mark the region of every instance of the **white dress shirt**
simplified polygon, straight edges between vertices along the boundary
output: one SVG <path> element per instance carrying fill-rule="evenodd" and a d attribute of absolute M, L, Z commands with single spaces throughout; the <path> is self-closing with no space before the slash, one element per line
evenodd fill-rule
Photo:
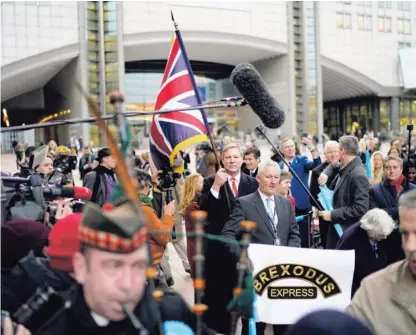
<path fill-rule="evenodd" d="M 236 179 L 235 182 L 237 189 L 238 190 L 241 177 L 241 173 L 238 174 L 238 175 L 234 177 Z M 230 177 L 227 173 L 227 178 L 229 185 L 230 188 L 233 193 L 233 190 L 231 178 L 233 178 L 231 175 Z M 219 192 L 214 191 L 211 187 L 211 192 L 213 196 L 217 199 L 219 199 Z"/>
<path fill-rule="evenodd" d="M 258 168 L 256 168 L 254 169 L 249 171 L 251 177 L 254 173 L 256 173 Z"/>
<path fill-rule="evenodd" d="M 289 165 L 293 165 L 292 164 L 296 156 L 291 159 L 293 160 L 289 160 L 291 161 L 285 159 L 285 160 Z M 290 172 L 290 171 L 287 165 L 285 164 L 283 164 L 283 170 L 286 171 Z"/>
<path fill-rule="evenodd" d="M 94 320 L 99 327 L 105 327 L 109 324 L 109 320 L 96 313 L 92 311 L 91 310 L 91 315 Z"/>

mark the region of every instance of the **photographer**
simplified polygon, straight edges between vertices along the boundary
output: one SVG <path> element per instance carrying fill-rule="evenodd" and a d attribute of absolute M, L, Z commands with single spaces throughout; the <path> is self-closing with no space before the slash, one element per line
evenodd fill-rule
<path fill-rule="evenodd" d="M 91 202 L 93 202 L 101 206 L 105 203 L 111 202 L 113 190 L 117 182 L 115 177 L 114 170 L 116 163 L 115 159 L 111 155 L 109 148 L 104 148 L 98 151 L 97 159 L 100 164 L 95 169 L 85 175 L 83 182 L 83 186 L 89 188 L 92 192 Z"/>
<path fill-rule="evenodd" d="M 157 281 L 156 286 L 167 286 L 166 282 L 163 275 L 163 271 L 161 267 L 161 263 L 166 247 L 170 240 L 174 222 L 175 204 L 175 200 L 173 200 L 168 204 L 165 205 L 163 209 L 163 216 L 162 220 L 159 219 L 156 212 L 153 208 L 152 201 L 149 196 L 150 191 L 152 188 L 152 180 L 150 175 L 143 170 L 136 170 L 136 175 L 138 182 L 138 190 L 143 212 L 147 217 L 149 230 L 154 231 L 166 231 L 169 233 L 151 235 L 149 238 L 149 242 L 151 249 L 151 253 L 153 261 L 153 265 L 155 265 L 158 271 Z"/>
<path fill-rule="evenodd" d="M 53 176 L 49 179 L 49 183 L 54 184 L 57 186 L 70 187 L 75 186 L 74 178 L 71 171 L 76 169 L 77 161 L 77 156 L 72 154 L 70 150 L 64 146 L 59 146 L 57 149 L 56 154 L 53 165 L 55 169 Z"/>
<path fill-rule="evenodd" d="M 174 178 L 170 182 L 166 183 L 166 179 L 171 179 L 169 171 L 157 171 L 153 164 L 151 167 L 153 188 L 151 191 L 150 196 L 152 199 L 152 205 L 156 212 L 159 218 L 161 218 L 163 214 L 163 206 L 166 202 L 166 197 L 167 191 L 171 192 L 174 199 L 179 203 L 182 197 L 184 180 L 180 175 Z M 189 274 L 191 273 L 190 265 L 187 257 L 186 248 L 186 238 L 181 235 L 176 237 L 176 232 L 183 233 L 185 232 L 185 227 L 182 216 L 176 208 L 174 215 L 174 228 L 172 232 L 172 244 L 181 260 L 185 271 Z M 168 286 L 173 286 L 174 282 L 170 268 L 168 250 L 166 249 L 162 259 L 161 265 L 165 275 Z M 180 160 L 177 160 L 174 166 L 180 166 Z M 163 185 L 165 184 L 171 184 L 169 185 Z"/>
<path fill-rule="evenodd" d="M 53 166 L 54 160 L 52 156 L 48 155 L 44 161 L 36 167 L 34 167 L 36 172 L 42 176 L 44 177 L 48 176 L 53 172 L 54 168 Z"/>
<path fill-rule="evenodd" d="M 84 146 L 83 151 L 83 155 L 80 160 L 79 163 L 79 168 L 80 176 L 81 180 L 83 180 L 86 174 L 92 171 L 93 164 L 94 158 L 92 154 L 89 146 Z"/>
<path fill-rule="evenodd" d="M 20 167 L 20 171 L 17 173 L 13 175 L 15 176 L 25 178 L 29 176 L 30 172 L 30 159 L 32 155 L 32 154 L 36 149 L 36 147 L 34 146 L 29 146 L 25 151 L 25 158 L 24 162 L 21 163 L 19 167 Z"/>

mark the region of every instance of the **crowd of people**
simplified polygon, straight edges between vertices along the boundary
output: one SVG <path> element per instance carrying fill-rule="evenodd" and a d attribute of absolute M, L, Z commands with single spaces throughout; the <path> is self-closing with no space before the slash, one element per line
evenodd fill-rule
<path fill-rule="evenodd" d="M 225 135 L 213 148 L 209 142 L 200 143 L 190 152 L 180 152 L 178 159 L 184 166 L 184 171 L 171 188 L 173 200 L 167 201 L 166 190 L 160 185 L 164 175 L 152 164 L 149 151 L 138 155 L 134 149 L 130 154 L 135 164 L 134 171 L 142 213 L 138 216 L 131 201 L 113 201 L 119 180 L 115 173 L 116 159 L 107 147 L 96 150 L 73 139 L 65 146 L 59 146 L 53 141 L 48 142 L 48 157 L 37 166 L 32 167 L 47 183 L 69 187 L 76 183 L 72 173 L 65 173 L 55 180 L 56 160 L 63 155 L 77 155 L 80 183 L 91 190 L 92 196 L 81 213 L 73 213 L 69 201 L 57 200 L 59 207 L 53 222 L 44 218 L 13 218 L 2 225 L 2 310 L 12 316 L 44 283 L 73 304 L 40 328 L 36 322 L 19 328 L 20 335 L 35 331 L 39 334 L 134 334 L 122 306 L 128 306 L 137 319 L 144 334 L 157 334 L 160 321 L 173 320 L 182 321 L 194 329 L 198 327 L 195 316 L 189 307 L 175 291 L 167 246 L 171 242 L 181 261 L 185 272 L 195 279 L 195 239 L 184 234 L 194 231 L 192 213 L 199 209 L 207 213 L 205 233 L 238 241 L 241 237 L 240 222 L 246 220 L 257 222 L 251 243 L 300 248 L 317 248 L 339 250 L 355 250 L 355 265 L 351 295 L 352 302 L 345 312 L 325 311 L 310 314 L 294 325 L 273 325 L 274 334 L 416 334 L 416 161 L 414 153 L 404 153 L 400 141 L 393 141 L 387 155 L 375 148 L 380 144 L 372 137 L 360 142 L 355 136 L 343 136 L 338 139 L 325 141 L 321 155 L 315 141 L 307 136 L 302 137 L 298 143 L 290 138 L 283 138 L 269 160 L 263 160 L 261 151 L 253 137 L 247 139 L 244 147 Z M 237 244 L 225 244 L 218 240 L 205 240 L 205 281 L 203 303 L 209 307 L 203 315 L 202 334 L 229 334 L 233 318 L 228 308 L 237 278 L 237 266 L 241 250 Z M 165 293 L 158 304 L 153 304 L 151 287 L 146 276 L 148 251 L 144 246 L 148 240 L 151 263 L 156 270 L 154 284 Z M 16 152 L 20 176 L 25 176 L 34 146 L 22 151 L 20 145 Z M 317 196 L 324 185 L 333 191 L 333 209 L 326 211 Z M 242 334 L 249 334 L 249 320 L 242 316 Z M 264 334 L 266 324 L 257 322 L 257 334 Z M 311 223 L 319 219 L 319 235 Z M 341 237 L 335 228 L 338 223 L 343 232 Z M 6 329 L 10 329 L 10 319 L 6 317 Z M 331 316 L 332 320 L 321 322 L 325 316 Z M 147 236 L 146 229 L 158 233 Z M 345 332 L 349 325 L 355 332 Z M 340 330 L 339 323 L 346 325 Z"/>

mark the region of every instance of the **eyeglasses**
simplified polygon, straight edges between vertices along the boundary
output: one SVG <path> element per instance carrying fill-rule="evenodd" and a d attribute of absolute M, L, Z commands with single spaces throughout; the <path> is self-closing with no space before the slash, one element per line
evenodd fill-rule
<path fill-rule="evenodd" d="M 390 171 L 390 170 L 395 171 L 400 169 L 400 167 L 398 166 L 385 166 L 384 169 Z"/>

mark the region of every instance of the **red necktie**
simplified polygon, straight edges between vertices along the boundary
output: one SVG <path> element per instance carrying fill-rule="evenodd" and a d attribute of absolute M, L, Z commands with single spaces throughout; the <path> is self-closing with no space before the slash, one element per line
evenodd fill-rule
<path fill-rule="evenodd" d="M 236 182 L 236 178 L 232 177 L 231 179 L 233 192 L 236 198 L 238 197 L 238 190 Z"/>

